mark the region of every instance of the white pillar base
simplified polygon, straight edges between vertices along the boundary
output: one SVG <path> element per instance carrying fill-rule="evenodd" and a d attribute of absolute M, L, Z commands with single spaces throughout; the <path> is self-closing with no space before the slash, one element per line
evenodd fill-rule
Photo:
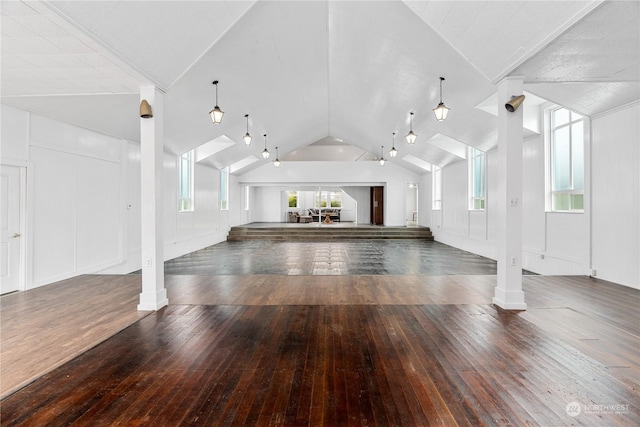
<path fill-rule="evenodd" d="M 140 302 L 137 307 L 137 310 L 142 311 L 156 311 L 168 305 L 168 301 L 166 289 L 160 289 L 155 295 L 152 293 L 140 293 Z"/>
<path fill-rule="evenodd" d="M 521 291 L 507 291 L 501 288 L 495 288 L 495 295 L 492 301 L 492 303 L 506 310 L 526 310 L 527 308 L 526 304 L 524 301 L 524 292 L 520 290 Z"/>

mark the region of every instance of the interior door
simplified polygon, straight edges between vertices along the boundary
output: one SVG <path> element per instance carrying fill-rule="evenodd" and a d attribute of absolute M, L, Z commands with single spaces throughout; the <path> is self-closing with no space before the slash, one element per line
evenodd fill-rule
<path fill-rule="evenodd" d="M 3 294 L 10 292 L 17 291 L 20 287 L 21 245 L 22 239 L 20 233 L 20 184 L 20 167 L 2 165 L 0 168 L 0 197 L 1 201 L 0 222 L 1 235 L 0 244 L 0 293 Z"/>
<path fill-rule="evenodd" d="M 383 199 L 384 187 L 382 186 L 371 187 L 371 198 L 370 196 L 371 204 L 371 223 L 375 225 L 384 225 L 383 209 L 384 203 Z"/>

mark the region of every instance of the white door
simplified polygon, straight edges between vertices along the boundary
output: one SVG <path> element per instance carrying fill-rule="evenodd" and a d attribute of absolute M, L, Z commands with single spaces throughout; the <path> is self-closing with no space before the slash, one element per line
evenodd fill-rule
<path fill-rule="evenodd" d="M 10 292 L 17 291 L 20 286 L 21 246 L 23 238 L 20 234 L 20 214 L 21 210 L 20 203 L 20 167 L 2 165 L 0 168 L 0 231 L 1 235 L 0 248 L 0 293 L 3 294 Z"/>

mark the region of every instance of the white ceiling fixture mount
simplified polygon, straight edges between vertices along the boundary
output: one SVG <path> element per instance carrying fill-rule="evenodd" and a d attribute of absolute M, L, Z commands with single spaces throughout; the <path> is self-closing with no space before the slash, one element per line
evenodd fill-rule
<path fill-rule="evenodd" d="M 262 152 L 262 156 L 265 160 L 269 158 L 270 154 L 268 150 L 267 149 L 267 134 L 262 135 L 264 136 L 265 147 L 263 151 Z"/>
<path fill-rule="evenodd" d="M 389 154 L 391 158 L 395 158 L 397 156 L 398 152 L 398 151 L 395 147 L 395 132 L 393 132 L 392 144 L 392 148 L 389 153 Z"/>
<path fill-rule="evenodd" d="M 384 166 L 385 162 L 385 160 L 383 156 L 383 152 L 384 146 L 381 146 L 381 154 L 379 162 L 380 166 Z"/>
<path fill-rule="evenodd" d="M 249 123 L 249 118 L 248 120 L 249 115 L 247 114 L 245 114 L 246 122 L 246 133 L 243 138 L 244 142 L 245 142 L 245 146 L 250 146 L 252 138 L 249 132 L 249 127 L 248 129 Z"/>
<path fill-rule="evenodd" d="M 406 135 L 406 139 L 408 144 L 414 144 L 416 140 L 417 136 L 413 131 L 412 128 L 413 118 L 414 112 L 410 112 L 410 130 L 408 134 Z"/>
<path fill-rule="evenodd" d="M 445 79 L 444 77 L 440 77 L 440 101 L 437 107 L 433 109 L 433 111 L 438 121 L 442 121 L 446 120 L 447 114 L 450 109 L 446 107 L 442 100 L 442 86 L 443 82 Z"/>
<path fill-rule="evenodd" d="M 281 163 L 279 160 L 278 151 L 278 147 L 275 147 L 276 151 L 276 158 L 274 162 L 274 166 L 275 168 L 279 168 Z"/>
<path fill-rule="evenodd" d="M 213 123 L 216 124 L 220 124 L 224 113 L 219 107 L 218 104 L 218 83 L 220 83 L 216 80 L 211 83 L 215 86 L 216 100 L 214 109 L 209 112 L 210 115 Z"/>

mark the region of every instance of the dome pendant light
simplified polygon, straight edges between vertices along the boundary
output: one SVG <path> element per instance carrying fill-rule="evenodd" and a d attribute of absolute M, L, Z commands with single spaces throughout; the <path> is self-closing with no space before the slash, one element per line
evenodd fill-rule
<path fill-rule="evenodd" d="M 276 151 L 276 158 L 274 162 L 274 166 L 275 168 L 279 168 L 281 163 L 278 158 L 278 147 L 275 147 Z"/>
<path fill-rule="evenodd" d="M 243 137 L 245 144 L 246 147 L 250 146 L 252 138 L 249 132 L 248 127 L 248 119 L 249 115 L 247 113 L 244 117 L 246 118 L 246 128 L 247 128 L 245 136 Z"/>
<path fill-rule="evenodd" d="M 410 112 L 410 132 L 406 135 L 406 139 L 409 145 L 410 144 L 414 144 L 416 140 L 417 136 L 413 131 L 412 128 L 413 117 L 414 113 L 412 112 Z"/>
<path fill-rule="evenodd" d="M 437 107 L 433 109 L 433 111 L 438 121 L 442 121 L 446 120 L 447 114 L 450 109 L 446 107 L 442 101 L 442 83 L 445 79 L 444 77 L 440 77 L 440 101 Z"/>
<path fill-rule="evenodd" d="M 213 123 L 216 124 L 220 124 L 224 113 L 219 107 L 218 104 L 218 84 L 219 82 L 217 80 L 212 83 L 216 88 L 216 103 L 214 109 L 209 112 L 210 115 Z"/>
<path fill-rule="evenodd" d="M 267 134 L 264 134 L 265 147 L 263 151 L 262 152 L 262 156 L 264 160 L 268 159 L 270 154 L 268 150 L 267 149 Z"/>
<path fill-rule="evenodd" d="M 385 159 L 383 157 L 383 152 L 384 146 L 381 146 L 381 154 L 379 162 L 380 166 L 384 166 L 385 162 Z"/>
<path fill-rule="evenodd" d="M 392 148 L 389 153 L 389 154 L 391 158 L 395 158 L 397 155 L 398 151 L 395 147 L 395 135 L 396 133 L 394 131 L 393 135 L 393 139 Z"/>

